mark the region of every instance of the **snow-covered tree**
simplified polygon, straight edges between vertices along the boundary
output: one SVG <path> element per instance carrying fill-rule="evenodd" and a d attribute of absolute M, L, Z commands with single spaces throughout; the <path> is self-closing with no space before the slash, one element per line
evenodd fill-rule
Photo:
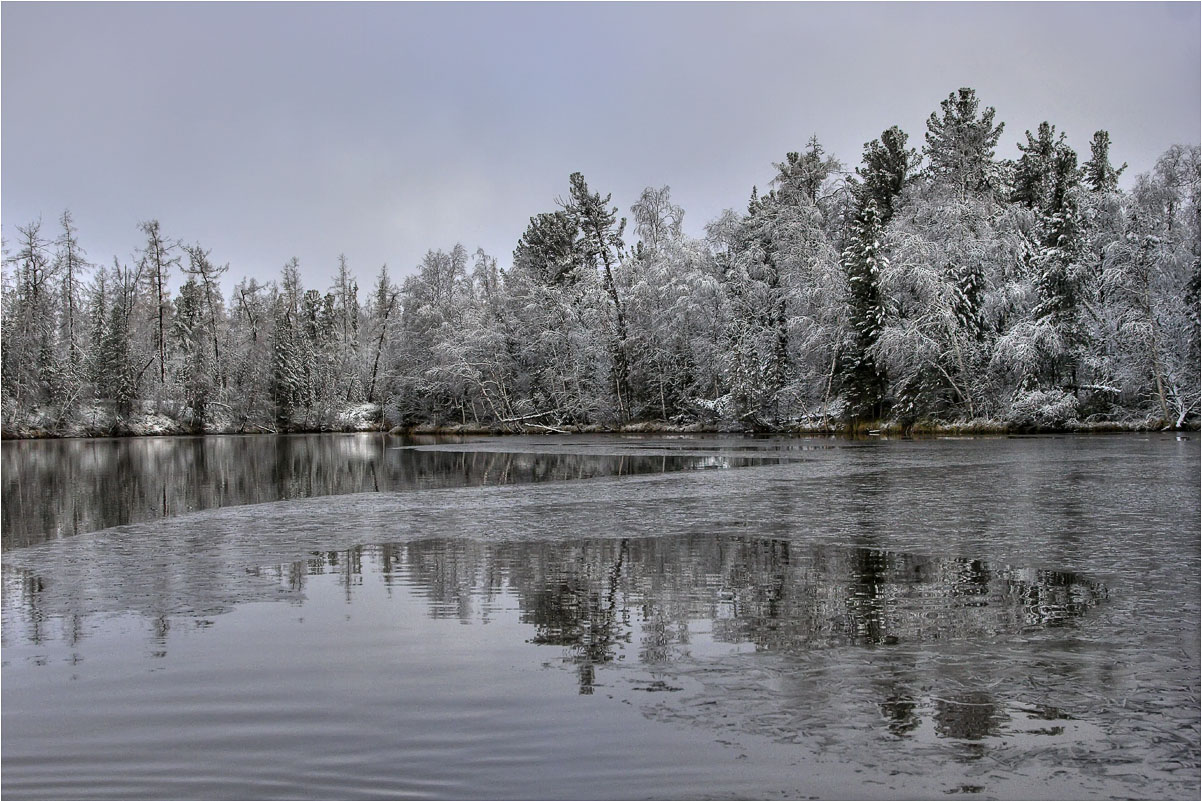
<path fill-rule="evenodd" d="M 80 296 L 83 276 L 89 268 L 86 258 L 86 253 L 79 242 L 73 218 L 69 210 L 63 212 L 60 218 L 61 232 L 55 243 L 56 247 L 55 259 L 57 272 L 61 278 L 61 329 L 60 340 L 65 351 L 63 359 L 77 382 L 83 378 L 78 375 L 82 358 L 79 340 L 79 314 L 81 302 Z"/>
<path fill-rule="evenodd" d="M 1110 162 L 1109 154 L 1110 144 L 1110 137 L 1108 131 L 1100 130 L 1095 133 L 1091 142 L 1091 158 L 1082 165 L 1084 182 L 1093 192 L 1104 193 L 1114 192 L 1118 187 L 1118 179 L 1127 166 L 1125 162 L 1116 169 Z"/>
<path fill-rule="evenodd" d="M 586 265 L 593 271 L 599 271 L 602 286 L 611 304 L 612 332 L 609 336 L 613 374 L 611 380 L 617 404 L 618 415 L 623 418 L 629 417 L 630 405 L 628 338 L 626 323 L 626 301 L 620 293 L 615 273 L 625 251 L 625 244 L 622 238 L 626 220 L 618 217 L 618 207 L 610 207 L 611 195 L 601 196 L 590 191 L 582 173 L 571 173 L 569 200 L 564 204 L 564 211 L 574 223 L 579 234 L 578 247 Z"/>
<path fill-rule="evenodd" d="M 843 254 L 843 264 L 847 274 L 849 309 L 849 338 L 844 359 L 844 388 L 850 416 L 879 419 L 883 416 L 886 379 L 872 353 L 884 325 L 886 307 L 880 286 L 881 273 L 888 263 L 882 251 L 883 224 L 874 200 L 868 200 L 856 221 L 850 242 Z"/>
<path fill-rule="evenodd" d="M 468 254 L 464 246 L 456 244 L 450 251 L 428 251 L 418 268 L 418 273 L 405 280 L 400 293 L 401 311 L 395 387 L 398 394 L 401 414 L 409 418 L 426 416 L 437 419 L 454 413 L 456 417 L 463 418 L 467 392 L 454 353 L 447 348 L 460 338 L 462 318 L 472 299 L 471 282 L 467 274 Z"/>
<path fill-rule="evenodd" d="M 725 370 L 735 416 L 755 425 L 777 425 L 792 415 L 829 414 L 840 347 L 846 323 L 846 282 L 827 227 L 821 201 L 828 193 L 839 163 L 823 157 L 821 147 L 813 139 L 805 153 L 790 153 L 778 167 L 772 190 L 762 198 L 753 192 L 747 215 L 738 227 L 733 248 L 724 257 L 725 285 L 730 302 L 730 345 Z"/>
<path fill-rule="evenodd" d="M 183 401 L 190 412 L 189 416 L 194 429 L 202 431 L 208 415 L 208 406 L 215 392 L 215 375 L 214 352 L 212 346 L 216 337 L 209 329 L 210 325 L 203 289 L 193 276 L 182 285 L 175 300 L 172 318 L 172 336 L 176 342 L 174 350 L 178 357 L 174 366 L 174 377 L 183 391 Z"/>
<path fill-rule="evenodd" d="M 970 194 L 995 192 L 1000 189 L 997 168 L 994 162 L 994 151 L 1004 127 L 1003 123 L 994 124 L 995 109 L 989 106 L 978 114 L 980 102 L 972 88 L 961 88 L 958 92 L 950 94 L 940 105 L 941 114 L 932 113 L 927 122 L 926 144 L 923 152 L 929 162 L 928 171 L 933 181 L 946 187 L 952 195 L 963 200 Z"/>
<path fill-rule="evenodd" d="M 176 245 L 164 236 L 158 219 L 142 222 L 139 227 L 146 239 L 139 258 L 139 273 L 146 282 L 149 293 L 150 320 L 153 326 L 155 349 L 157 357 L 160 387 L 166 384 L 167 376 L 168 346 L 167 336 L 171 306 L 168 285 L 172 268 L 179 266 L 180 259 Z"/>
<path fill-rule="evenodd" d="M 885 305 L 880 286 L 880 273 L 887 263 L 881 244 L 884 228 L 892 218 L 895 206 L 919 161 L 917 152 L 906 148 L 908 136 L 895 126 L 883 132 L 881 138 L 865 144 L 862 165 L 855 170 L 858 178 L 852 188 L 856 203 L 856 212 L 850 237 L 843 253 L 843 265 L 846 272 L 849 304 L 848 315 L 849 338 L 843 360 L 843 377 L 850 415 L 879 419 L 884 413 L 886 378 L 871 353 L 884 323 Z"/>
<path fill-rule="evenodd" d="M 621 274 L 628 289 L 628 322 L 630 337 L 632 396 L 635 416 L 667 419 L 697 411 L 696 399 L 716 393 L 716 373 L 713 368 L 722 345 L 721 324 L 724 314 L 714 263 L 704 243 L 687 240 L 682 233 L 683 210 L 671 203 L 668 186 L 657 189 L 648 187 L 632 209 L 639 241 L 633 254 L 623 263 Z"/>
<path fill-rule="evenodd" d="M 1030 131 L 1025 132 L 1026 143 L 1017 143 L 1021 155 L 1015 166 L 1011 200 L 1033 209 L 1048 207 L 1053 189 L 1057 151 L 1066 147 L 1064 133 L 1056 138 L 1055 126 L 1045 121 L 1039 125 L 1037 135 L 1033 136 Z"/>
<path fill-rule="evenodd" d="M 887 371 L 895 398 L 895 414 L 905 419 L 928 417 L 975 418 L 995 412 L 1000 392 L 989 384 L 989 365 L 993 343 L 1011 304 L 1004 291 L 1010 278 L 1019 272 L 1028 249 L 1017 217 L 983 197 L 950 198 L 937 186 L 907 192 L 884 238 L 889 261 L 880 274 L 882 294 L 887 299 L 885 321 L 871 355 Z"/>
<path fill-rule="evenodd" d="M 277 355 L 286 363 L 290 357 L 287 332 L 274 332 L 278 312 L 284 312 L 276 287 L 263 285 L 254 279 L 244 279 L 234 287 L 229 306 L 229 336 L 226 360 L 230 388 L 229 401 L 235 413 L 234 421 L 239 427 L 266 428 L 276 416 L 271 401 L 273 388 L 277 389 L 275 368 L 283 368 L 285 375 L 290 371 L 286 364 L 277 364 L 275 347 L 283 345 L 284 353 Z M 265 364 L 273 369 L 264 371 Z"/>
<path fill-rule="evenodd" d="M 1120 320 L 1120 377 L 1124 380 L 1126 392 L 1151 403 L 1151 412 L 1170 425 L 1179 425 L 1199 410 L 1199 148 L 1175 146 L 1162 155 L 1152 173 L 1138 177 L 1125 237 L 1114 244 L 1101 279 Z"/>
<path fill-rule="evenodd" d="M 919 166 L 920 158 L 916 150 L 907 147 L 908 137 L 899 127 L 893 126 L 883 132 L 879 138 L 865 144 L 862 157 L 862 165 L 856 169 L 857 182 L 852 183 L 858 210 L 866 208 L 870 203 L 876 207 L 881 226 L 887 225 L 893 215 L 895 202 Z"/>

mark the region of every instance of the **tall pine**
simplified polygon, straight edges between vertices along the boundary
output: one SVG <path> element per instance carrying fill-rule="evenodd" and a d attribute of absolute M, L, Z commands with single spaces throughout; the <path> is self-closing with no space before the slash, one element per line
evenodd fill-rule
<path fill-rule="evenodd" d="M 906 147 L 908 136 L 894 125 L 883 132 L 880 138 L 864 144 L 863 165 L 856 169 L 858 180 L 852 187 L 857 206 L 852 233 L 842 259 L 848 283 L 849 317 L 851 341 L 843 372 L 844 388 L 851 417 L 877 419 L 884 415 L 884 401 L 887 383 L 884 370 L 876 364 L 871 351 L 879 336 L 884 321 L 884 304 L 879 281 L 881 271 L 887 263 L 880 245 L 882 231 L 893 215 L 897 200 L 919 161 L 917 152 Z"/>

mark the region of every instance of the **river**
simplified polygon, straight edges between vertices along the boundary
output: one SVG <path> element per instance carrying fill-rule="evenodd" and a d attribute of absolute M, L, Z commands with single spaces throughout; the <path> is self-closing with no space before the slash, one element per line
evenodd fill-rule
<path fill-rule="evenodd" d="M 3 443 L 2 794 L 7 798 L 1049 798 L 1196 798 L 1199 793 L 1199 436 L 1167 434 L 898 439 L 568 436 L 404 440 L 376 435 L 267 436 Z"/>

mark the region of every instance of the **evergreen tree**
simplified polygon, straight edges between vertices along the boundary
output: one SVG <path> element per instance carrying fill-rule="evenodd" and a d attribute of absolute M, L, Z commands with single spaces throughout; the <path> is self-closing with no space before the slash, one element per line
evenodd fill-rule
<path fill-rule="evenodd" d="M 974 90 L 970 88 L 962 88 L 956 93 L 951 93 L 941 104 L 941 114 L 932 113 L 927 122 L 926 144 L 923 151 L 929 162 L 928 170 L 934 182 L 948 188 L 961 199 L 972 193 L 986 193 L 999 189 L 994 161 L 994 151 L 1004 127 L 1003 123 L 993 124 L 995 109 L 989 106 L 978 116 L 979 101 Z"/>
<path fill-rule="evenodd" d="M 577 273 L 584 259 L 577 247 L 578 228 L 575 222 L 564 209 L 552 212 L 539 214 L 531 218 L 528 228 L 519 241 L 513 255 L 513 268 L 525 271 L 535 280 L 546 285 L 573 284 L 577 279 Z"/>
<path fill-rule="evenodd" d="M 883 370 L 877 364 L 871 353 L 883 326 L 885 308 L 879 282 L 882 268 L 887 262 L 881 250 L 880 241 L 884 227 L 892 217 L 899 197 L 919 162 L 918 152 L 906 148 L 908 136 L 895 125 L 882 133 L 881 138 L 865 144 L 862 165 L 855 170 L 859 180 L 853 187 L 857 210 L 849 243 L 842 256 L 848 284 L 850 342 L 843 368 L 845 388 L 851 416 L 878 419 L 884 414 L 883 404 L 887 383 Z"/>
<path fill-rule="evenodd" d="M 375 402 L 380 365 L 389 333 L 389 325 L 397 305 L 399 293 L 391 281 L 388 272 L 387 265 L 383 265 L 379 274 L 372 296 L 373 300 L 370 309 L 370 317 L 373 327 L 374 352 L 366 396 L 366 400 L 371 403 Z"/>
<path fill-rule="evenodd" d="M 98 386 L 103 366 L 100 356 L 110 304 L 110 281 L 108 271 L 102 266 L 97 269 L 90 290 L 87 315 L 88 331 L 86 343 L 87 367 L 87 378 L 94 386 Z"/>
<path fill-rule="evenodd" d="M 98 395 L 113 400 L 118 416 L 128 416 L 132 411 L 134 402 L 138 399 L 139 384 L 144 368 L 138 369 L 133 348 L 131 324 L 132 314 L 137 291 L 136 278 L 128 269 L 122 270 L 115 262 L 114 273 L 115 296 L 111 305 L 99 359 L 101 366 L 98 384 Z"/>
<path fill-rule="evenodd" d="M 206 328 L 210 339 L 211 353 L 205 357 L 213 372 L 215 387 L 225 389 L 227 385 L 226 367 L 223 358 L 220 343 L 220 321 L 224 316 L 223 300 L 218 283 L 220 279 L 228 270 L 228 265 L 218 266 L 211 261 L 209 252 L 198 244 L 183 248 L 188 257 L 188 267 L 184 269 L 190 280 L 199 280 L 200 297 L 206 321 Z"/>
<path fill-rule="evenodd" d="M 151 291 L 152 314 L 155 322 L 155 340 L 159 371 L 160 386 L 165 385 L 167 376 L 167 318 L 170 312 L 170 301 L 168 289 L 171 268 L 179 265 L 179 257 L 175 253 L 175 245 L 163 236 L 159 221 L 151 220 L 141 223 L 139 228 L 147 237 L 140 259 L 140 272 L 148 283 Z"/>
<path fill-rule="evenodd" d="M 1052 185 L 1041 222 L 1043 241 L 1039 261 L 1043 268 L 1038 275 L 1036 285 L 1041 300 L 1035 312 L 1037 316 L 1047 316 L 1055 320 L 1058 326 L 1068 325 L 1076 309 L 1076 283 L 1072 274 L 1082 255 L 1084 234 L 1079 199 L 1080 172 L 1077 167 L 1076 154 L 1065 145 L 1056 151 L 1051 179 Z"/>
<path fill-rule="evenodd" d="M 1063 135 L 1054 140 L 1054 127 L 1041 125 L 1039 140 L 1030 139 L 1018 172 L 1026 181 L 1024 195 L 1015 197 L 1034 211 L 1035 221 L 1029 259 L 1034 300 L 1029 323 L 1016 325 L 1006 336 L 1010 341 L 1022 341 L 1022 349 L 1031 356 L 1020 363 L 1023 373 L 1019 385 L 1021 391 L 1058 389 L 1065 383 L 1075 394 L 1083 341 L 1079 299 L 1084 273 L 1085 234 L 1080 201 L 1080 176 L 1076 154 L 1065 142 Z"/>
<path fill-rule="evenodd" d="M 797 204 L 804 198 L 812 205 L 818 204 L 824 186 L 833 173 L 841 168 L 839 161 L 833 157 L 828 157 L 815 135 L 811 137 L 804 152 L 787 152 L 785 162 L 775 164 L 778 174 L 774 182 L 774 190 L 783 202 Z"/>
<path fill-rule="evenodd" d="M 280 289 L 274 304 L 271 343 L 271 375 L 270 394 L 277 421 L 284 426 L 290 425 L 294 413 L 307 405 L 309 390 L 300 320 L 303 289 L 300 281 L 298 261 L 295 257 L 284 266 Z"/>
<path fill-rule="evenodd" d="M 209 325 L 203 289 L 194 278 L 190 277 L 182 286 L 176 300 L 172 321 L 172 331 L 179 357 L 174 376 L 183 391 L 185 404 L 191 411 L 191 422 L 195 430 L 202 431 L 207 420 L 207 408 L 214 390 L 214 355 L 210 348 L 212 339 L 208 330 Z"/>
<path fill-rule="evenodd" d="M 59 315 L 56 309 L 56 289 L 59 263 L 50 257 L 49 244 L 41 235 L 41 220 L 17 228 L 19 246 L 16 253 L 5 262 L 15 273 L 10 291 L 6 293 L 4 315 L 3 377 L 7 396 L 13 400 L 15 408 L 28 409 L 39 404 L 54 403 L 61 399 L 59 371 L 55 356 Z"/>
<path fill-rule="evenodd" d="M 82 359 L 77 334 L 77 313 L 80 303 L 80 286 L 82 275 L 89 267 L 86 261 L 86 254 L 79 244 L 72 216 L 69 211 L 64 211 L 60 217 L 61 233 L 56 241 L 57 251 L 55 258 L 58 272 L 62 280 L 62 330 L 61 339 L 66 348 L 65 361 L 74 375 L 79 367 Z"/>
<path fill-rule="evenodd" d="M 860 182 L 852 186 L 858 211 L 866 209 L 870 205 L 875 206 L 881 227 L 887 224 L 893 216 L 895 203 L 920 162 L 917 150 L 905 148 L 909 137 L 897 126 L 893 126 L 882 133 L 881 137 L 864 145 L 863 164 L 855 170 Z"/>
<path fill-rule="evenodd" d="M 882 269 L 887 263 L 880 244 L 883 225 L 874 200 L 870 198 L 856 221 L 850 243 L 843 255 L 843 263 L 847 272 L 851 339 L 844 378 L 850 414 L 855 417 L 882 418 L 884 411 L 883 404 L 887 383 L 883 370 L 878 367 L 873 356 L 873 347 L 879 338 L 884 321 L 885 308 L 879 283 Z"/>
<path fill-rule="evenodd" d="M 335 335 L 337 342 L 335 348 L 335 367 L 338 395 L 346 401 L 362 400 L 364 392 L 358 369 L 358 358 L 361 350 L 360 341 L 360 324 L 361 310 L 358 298 L 358 283 L 350 272 L 345 255 L 340 254 L 338 268 L 333 289 Z"/>
<path fill-rule="evenodd" d="M 241 430 L 248 426 L 262 429 L 277 415 L 271 394 L 274 383 L 274 337 L 272 330 L 279 293 L 274 287 L 261 285 L 255 279 L 245 279 L 235 286 L 230 303 L 229 325 L 230 331 L 226 359 L 229 385 L 233 392 L 227 397 L 234 410 L 236 426 Z"/>
<path fill-rule="evenodd" d="M 1127 166 L 1125 162 L 1118 169 L 1112 166 L 1109 159 L 1110 137 L 1108 131 L 1100 130 L 1094 134 L 1091 144 L 1091 158 L 1082 165 L 1084 183 L 1094 192 L 1104 193 L 1117 191 L 1118 186 L 1118 179 Z"/>
<path fill-rule="evenodd" d="M 1027 142 L 1017 144 L 1021 154 L 1015 168 L 1014 183 L 1011 200 L 1032 209 L 1045 209 L 1049 205 L 1054 185 L 1054 167 L 1058 151 L 1066 147 L 1064 133 L 1057 140 L 1054 127 L 1045 121 L 1038 126 L 1038 136 L 1033 136 L 1029 130 L 1025 134 Z"/>
<path fill-rule="evenodd" d="M 613 331 L 611 336 L 612 380 L 619 416 L 628 417 L 630 401 L 625 303 L 619 292 L 614 273 L 622 257 L 625 246 L 622 236 L 626 222 L 625 218 L 618 219 L 618 207 L 610 207 L 611 194 L 602 198 L 599 193 L 591 193 L 582 173 L 576 172 L 569 177 L 570 185 L 569 201 L 564 204 L 564 210 L 579 232 L 578 247 L 585 264 L 592 269 L 600 269 L 602 286 L 612 305 Z"/>

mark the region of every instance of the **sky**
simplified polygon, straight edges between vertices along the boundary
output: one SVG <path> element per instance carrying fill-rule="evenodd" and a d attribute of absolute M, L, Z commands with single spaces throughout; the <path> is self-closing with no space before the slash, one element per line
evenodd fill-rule
<path fill-rule="evenodd" d="M 213 262 L 230 265 L 227 288 L 244 276 L 271 281 L 290 257 L 299 258 L 306 287 L 329 288 L 341 253 L 365 289 L 385 262 L 395 280 L 412 274 L 427 250 L 482 247 L 505 268 L 531 216 L 556 209 L 575 170 L 626 214 L 644 187 L 669 185 L 692 236 L 727 208 L 744 208 L 753 184 L 764 189 L 787 152 L 802 150 L 812 134 L 851 170 L 859 162 L 864 144 L 895 123 L 921 148 L 927 118 L 952 91 L 968 85 L 1005 125 L 998 157 L 1014 157 L 1024 132 L 1051 121 L 1086 160 L 1094 130 L 1110 131 L 1113 162 L 1128 162 L 1127 183 L 1173 144 L 1198 144 L 1200 138 L 1200 3 L 51 3 L 6 1 L 0 4 L 0 227 L 9 246 L 19 226 L 41 218 L 44 235 L 54 239 L 62 211 L 69 208 L 91 262 L 131 262 L 142 241 L 138 223 L 157 218 L 166 236 L 210 249 Z"/>

